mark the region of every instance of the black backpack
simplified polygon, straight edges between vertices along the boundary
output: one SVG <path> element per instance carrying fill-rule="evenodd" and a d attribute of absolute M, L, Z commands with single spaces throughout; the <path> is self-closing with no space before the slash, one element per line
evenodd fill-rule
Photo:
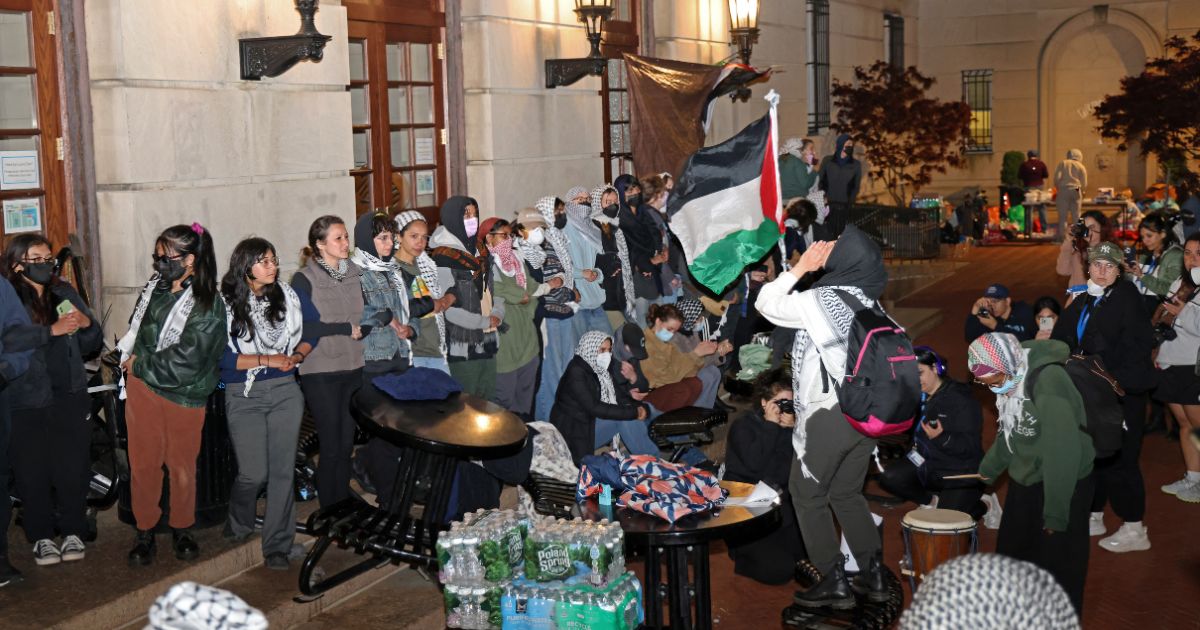
<path fill-rule="evenodd" d="M 1085 432 L 1091 436 L 1097 458 L 1110 457 L 1119 451 L 1123 443 L 1124 417 L 1120 398 L 1124 396 L 1124 391 L 1115 378 L 1106 369 L 1101 358 L 1095 355 L 1073 354 L 1062 363 L 1053 363 L 1041 366 L 1030 372 L 1028 391 L 1032 399 L 1037 376 L 1049 365 L 1059 365 L 1064 368 L 1082 398 L 1086 416 Z"/>
<path fill-rule="evenodd" d="M 862 434 L 874 438 L 906 432 L 910 429 L 920 402 L 920 387 L 916 356 L 911 341 L 903 329 L 882 310 L 878 303 L 867 308 L 853 294 L 836 289 L 838 294 L 854 312 L 854 320 L 849 332 L 845 381 L 835 386 L 842 414 Z M 822 363 L 823 378 L 828 385 L 829 379 Z"/>

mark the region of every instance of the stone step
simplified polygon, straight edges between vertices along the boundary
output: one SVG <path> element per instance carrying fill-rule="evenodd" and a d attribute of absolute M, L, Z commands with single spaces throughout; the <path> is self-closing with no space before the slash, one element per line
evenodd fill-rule
<path fill-rule="evenodd" d="M 357 630 L 392 630 L 398 628 L 409 630 L 440 630 L 445 627 L 445 620 L 442 596 L 436 584 L 424 580 L 415 570 L 401 570 L 378 581 L 368 588 L 362 589 L 355 595 L 344 598 L 334 606 L 329 607 L 304 622 L 286 625 L 273 618 L 271 622 L 273 628 L 293 628 L 297 630 L 338 630 L 351 627 Z"/>

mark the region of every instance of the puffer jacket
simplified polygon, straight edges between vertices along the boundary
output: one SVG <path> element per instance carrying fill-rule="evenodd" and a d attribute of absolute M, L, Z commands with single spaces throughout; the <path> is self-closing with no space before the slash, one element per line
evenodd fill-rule
<path fill-rule="evenodd" d="M 13 327 L 4 332 L 3 345 L 7 351 L 32 350 L 28 371 L 10 384 L 10 403 L 13 409 L 26 409 L 47 407 L 53 403 L 55 396 L 81 393 L 87 389 L 88 376 L 84 368 L 84 358 L 93 354 L 102 347 L 103 332 L 98 320 L 72 287 L 64 283 L 56 283 L 50 288 L 54 305 L 66 300 L 92 321 L 92 325 L 71 335 L 52 336 L 50 325 L 33 324 Z M 55 312 L 55 322 L 59 318 Z"/>
<path fill-rule="evenodd" d="M 176 404 L 186 407 L 202 407 L 215 388 L 219 378 L 218 363 L 224 350 L 228 334 L 224 304 L 217 296 L 209 309 L 193 308 L 177 343 L 160 351 L 156 351 L 158 337 L 170 311 L 183 292 L 171 293 L 169 287 L 160 285 L 154 289 L 137 335 L 132 354 L 136 356 L 133 366 L 134 375 L 145 382 L 155 393 Z"/>
<path fill-rule="evenodd" d="M 597 418 L 636 421 L 639 405 L 625 405 L 604 403 L 601 398 L 599 378 L 583 358 L 575 355 L 569 363 L 559 383 L 551 413 L 550 421 L 559 431 L 567 443 L 575 463 L 579 464 L 581 457 L 594 453 L 595 423 Z"/>

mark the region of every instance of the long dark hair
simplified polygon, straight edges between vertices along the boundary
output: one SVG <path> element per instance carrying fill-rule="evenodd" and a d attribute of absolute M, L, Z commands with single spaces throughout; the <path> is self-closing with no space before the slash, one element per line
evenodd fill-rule
<path fill-rule="evenodd" d="M 243 240 L 236 245 L 231 257 L 228 269 L 221 282 L 221 291 L 232 314 L 232 323 L 229 331 L 232 336 L 252 341 L 256 333 L 250 314 L 250 300 L 254 298 L 248 282 L 252 275 L 252 267 L 262 258 L 268 255 L 277 256 L 273 244 L 262 238 L 252 237 Z M 282 288 L 277 281 L 268 285 L 264 286 L 262 296 L 268 300 L 267 318 L 271 321 L 280 322 L 284 320 L 286 311 L 286 299 Z"/>
<path fill-rule="evenodd" d="M 1138 227 L 1140 241 L 1140 229 L 1147 229 L 1164 235 L 1163 246 L 1164 251 L 1178 242 L 1171 223 L 1166 215 L 1160 211 L 1156 211 L 1146 215 L 1142 220 Z"/>
<path fill-rule="evenodd" d="M 155 247 L 162 245 L 167 253 L 173 252 L 185 257 L 190 254 L 195 256 L 191 286 L 196 305 L 205 311 L 211 308 L 217 295 L 217 269 L 212 238 L 209 230 L 197 223 L 190 225 L 177 225 L 167 228 L 156 238 Z"/>
<path fill-rule="evenodd" d="M 310 259 L 320 255 L 316 244 L 327 237 L 332 226 L 337 225 L 341 225 L 345 226 L 345 222 L 341 218 L 334 215 L 324 215 L 313 221 L 308 232 L 308 246 L 301 250 L 300 267 L 305 267 Z"/>
<path fill-rule="evenodd" d="M 23 259 L 30 248 L 43 244 L 53 253 L 53 246 L 43 235 L 36 233 L 15 234 L 9 241 L 4 256 L 4 264 L 0 272 L 11 284 L 23 303 L 27 308 L 34 323 L 41 325 L 53 325 L 58 319 L 51 289 L 58 281 L 57 276 L 52 276 L 50 283 L 45 286 L 40 296 L 34 287 L 24 280 L 21 273 L 14 270 L 14 266 L 19 264 L 24 265 Z"/>

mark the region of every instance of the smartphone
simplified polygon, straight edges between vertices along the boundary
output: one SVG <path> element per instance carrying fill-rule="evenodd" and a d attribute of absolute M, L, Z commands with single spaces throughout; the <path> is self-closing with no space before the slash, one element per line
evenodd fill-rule
<path fill-rule="evenodd" d="M 72 303 L 68 300 L 65 299 L 56 306 L 57 313 L 60 317 L 65 315 L 75 310 L 75 308 Z"/>
<path fill-rule="evenodd" d="M 933 429 L 937 429 L 939 426 L 939 421 L 935 418 L 933 419 L 928 419 L 925 423 L 929 428 Z"/>

